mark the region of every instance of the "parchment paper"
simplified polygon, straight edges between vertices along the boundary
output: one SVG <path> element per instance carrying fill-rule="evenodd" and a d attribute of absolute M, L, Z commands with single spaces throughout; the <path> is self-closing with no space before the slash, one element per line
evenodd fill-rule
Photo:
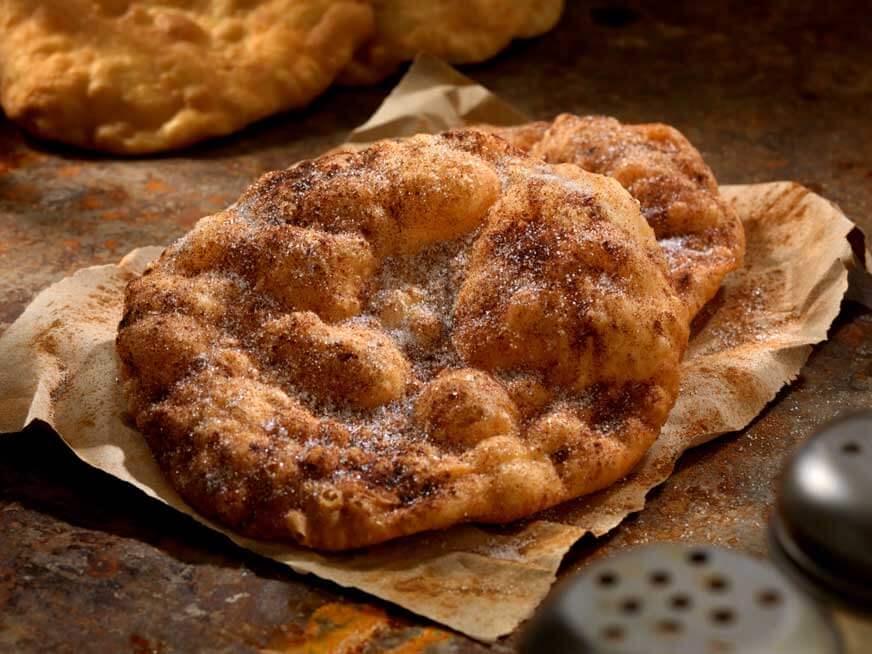
<path fill-rule="evenodd" d="M 486 642 L 511 631 L 534 610 L 550 588 L 563 555 L 586 532 L 602 536 L 631 512 L 642 509 L 646 492 L 667 478 L 680 454 L 689 447 L 747 425 L 775 395 L 779 388 L 796 376 L 814 344 L 824 339 L 847 288 L 847 267 L 851 254 L 845 235 L 854 227 L 834 205 L 793 182 L 750 185 L 722 189 L 746 225 L 748 248 L 745 267 L 727 278 L 719 295 L 704 310 L 684 361 L 681 394 L 662 434 L 632 475 L 603 492 L 562 505 L 526 522 L 502 528 L 467 526 L 407 538 L 352 554 L 324 555 L 292 545 L 253 541 L 230 532 L 194 513 L 164 480 L 140 434 L 124 424 L 113 343 L 125 284 L 162 250 L 159 246 L 136 249 L 118 264 L 86 268 L 41 292 L 0 339 L 0 432 L 17 432 L 36 419 L 52 425 L 78 457 L 221 532 L 242 546 L 302 571 L 371 593 Z M 371 119 L 350 136 L 355 143 L 482 122 L 512 125 L 526 118 L 475 83 L 435 59 L 420 58 Z"/>

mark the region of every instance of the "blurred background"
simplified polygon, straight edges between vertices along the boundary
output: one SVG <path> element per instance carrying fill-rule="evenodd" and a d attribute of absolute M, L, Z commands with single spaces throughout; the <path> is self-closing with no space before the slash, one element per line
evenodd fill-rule
<path fill-rule="evenodd" d="M 676 126 L 698 147 L 722 184 L 794 180 L 835 202 L 865 231 L 872 229 L 872 34 L 869 2 L 570 2 L 556 28 L 541 37 L 516 42 L 490 60 L 459 69 L 535 119 L 547 119 L 560 112 L 609 114 L 628 122 L 662 121 Z M 344 619 L 349 628 L 332 632 L 342 649 L 311 651 L 512 652 L 517 648 L 517 635 L 489 647 L 445 631 L 376 600 L 309 577 L 301 577 L 232 546 L 222 538 L 83 465 L 49 431 L 34 425 L 23 433 L 0 438 L 0 649 L 7 651 L 253 652 L 268 648 L 290 652 L 306 633 L 314 640 L 318 624 Z M 259 174 L 317 154 L 342 142 L 348 131 L 365 121 L 399 79 L 406 65 L 383 82 L 369 87 L 332 87 L 305 108 L 270 117 L 235 134 L 166 155 L 127 160 L 51 144 L 24 135 L 12 122 L 0 118 L 0 332 L 17 317 L 38 290 L 83 266 L 113 262 L 136 246 L 168 242 L 188 230 L 198 218 L 226 206 Z M 662 541 L 706 542 L 761 556 L 767 552 L 765 525 L 773 507 L 775 478 L 788 452 L 841 410 L 872 405 L 872 315 L 849 303 L 800 376 L 748 429 L 687 453 L 674 476 L 653 494 L 647 508 L 600 541 L 584 539 L 567 556 L 561 576 L 630 545 Z M 857 652 L 870 633 L 868 625 L 845 615 L 842 623 Z"/>

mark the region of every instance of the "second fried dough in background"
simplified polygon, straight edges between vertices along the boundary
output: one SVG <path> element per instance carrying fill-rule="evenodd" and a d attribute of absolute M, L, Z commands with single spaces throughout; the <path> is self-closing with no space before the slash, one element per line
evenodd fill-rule
<path fill-rule="evenodd" d="M 564 0 L 373 0 L 376 26 L 374 37 L 361 47 L 340 77 L 339 82 L 350 84 L 367 84 L 379 81 L 394 71 L 401 62 L 412 59 L 419 51 L 436 56 L 450 63 L 473 63 L 483 61 L 497 54 L 515 38 L 529 38 L 545 33 L 557 23 L 563 10 Z"/>
<path fill-rule="evenodd" d="M 236 6 L 230 2 L 138 0 L 127 2 L 101 2 L 81 0 L 0 0 L 0 101 L 6 114 L 35 135 L 83 147 L 125 154 L 141 154 L 181 147 L 211 137 L 230 133 L 273 113 L 306 104 L 325 90 L 373 30 L 372 8 L 366 0 L 259 0 Z"/>
<path fill-rule="evenodd" d="M 552 122 L 536 122 L 515 127 L 501 128 L 482 127 L 487 131 L 497 134 L 531 155 L 552 163 L 573 163 L 586 170 L 614 177 L 640 202 L 642 213 L 651 225 L 668 260 L 673 284 L 685 303 L 691 318 L 716 293 L 724 276 L 741 265 L 745 242 L 741 223 L 720 195 L 715 177 L 698 152 L 678 130 L 661 123 L 625 125 L 611 117 L 562 114 Z"/>
<path fill-rule="evenodd" d="M 0 0 L 0 104 L 7 116 L 36 136 L 96 150 L 125 154 L 159 153 L 232 132 L 273 113 L 304 106 L 320 94 L 341 74 L 343 82 L 358 84 L 378 82 L 420 51 L 457 63 L 480 62 L 496 54 L 516 38 L 533 37 L 551 29 L 560 17 L 564 0 L 290 0 L 254 0 L 243 2 L 140 0 L 121 2 L 78 0 Z"/>

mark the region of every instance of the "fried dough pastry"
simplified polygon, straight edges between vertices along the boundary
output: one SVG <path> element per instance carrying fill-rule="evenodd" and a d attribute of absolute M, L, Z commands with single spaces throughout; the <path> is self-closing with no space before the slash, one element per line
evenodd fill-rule
<path fill-rule="evenodd" d="M 721 197 L 714 175 L 699 153 L 679 131 L 665 124 L 624 125 L 613 118 L 598 116 L 580 117 L 563 113 L 551 123 L 536 122 L 516 127 L 484 129 L 500 136 L 529 154 L 551 163 L 574 163 L 585 170 L 615 177 L 639 202 L 642 213 L 653 229 L 666 255 L 673 284 L 685 303 L 691 318 L 716 293 L 724 276 L 741 265 L 745 244 L 743 227 L 734 213 Z"/>
<path fill-rule="evenodd" d="M 426 2 L 411 0 L 373 0 L 376 28 L 373 38 L 357 51 L 353 59 L 340 77 L 340 81 L 349 84 L 369 84 L 379 81 L 394 71 L 401 62 L 411 59 L 419 52 L 426 52 L 451 63 L 472 63 L 486 60 L 505 48 L 515 38 L 530 38 L 547 32 L 556 24 L 563 10 L 564 0 L 437 0 Z"/>
<path fill-rule="evenodd" d="M 503 523 L 604 487 L 626 475 L 655 440 L 677 395 L 679 361 L 688 339 L 684 310 L 668 279 L 664 256 L 634 199 L 612 178 L 528 158 L 498 137 L 470 130 L 377 143 L 362 152 L 330 155 L 264 176 L 227 210 L 203 219 L 128 286 L 117 341 L 124 395 L 163 472 L 191 506 L 246 534 L 336 551 L 371 544 L 407 534 L 472 521 Z"/>
<path fill-rule="evenodd" d="M 195 0 L 185 3 L 161 0 L 0 0 L 0 102 L 6 114 L 35 135 L 84 147 L 125 154 L 139 154 L 181 147 L 212 136 L 227 134 L 275 112 L 304 105 L 321 93 L 350 61 L 353 53 L 374 31 L 371 3 L 363 0 Z"/>

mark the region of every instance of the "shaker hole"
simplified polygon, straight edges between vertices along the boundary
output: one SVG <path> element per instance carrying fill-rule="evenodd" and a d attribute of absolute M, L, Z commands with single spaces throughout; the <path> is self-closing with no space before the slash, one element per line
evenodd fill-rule
<path fill-rule="evenodd" d="M 777 591 L 773 589 L 766 589 L 757 594 L 757 600 L 760 605 L 766 607 L 772 607 L 781 603 L 782 599 L 781 594 Z"/>
<path fill-rule="evenodd" d="M 685 610 L 691 607 L 691 599 L 689 596 L 682 594 L 671 596 L 669 603 L 670 607 L 675 610 Z"/>
<path fill-rule="evenodd" d="M 691 564 L 698 565 L 703 565 L 707 563 L 709 559 L 708 555 L 705 551 L 701 550 L 693 550 L 689 555 L 689 560 Z"/>
<path fill-rule="evenodd" d="M 736 618 L 734 611 L 728 608 L 719 608 L 711 612 L 711 618 L 714 623 L 720 626 L 727 626 L 735 622 Z"/>
<path fill-rule="evenodd" d="M 642 604 L 639 598 L 631 597 L 627 598 L 621 602 L 620 608 L 623 613 L 630 614 L 636 614 L 641 610 Z"/>
<path fill-rule="evenodd" d="M 843 453 L 851 455 L 858 454 L 862 451 L 859 443 L 852 441 L 848 442 L 843 444 L 841 450 L 842 448 Z"/>
<path fill-rule="evenodd" d="M 670 575 L 667 571 L 661 570 L 656 571 L 652 572 L 649 578 L 651 584 L 655 586 L 664 586 L 668 584 L 671 579 Z"/>
<path fill-rule="evenodd" d="M 721 576 L 714 576 L 707 579 L 706 585 L 710 591 L 715 592 L 722 592 L 726 591 L 729 587 L 729 583 L 727 579 Z"/>
<path fill-rule="evenodd" d="M 666 634 L 674 634 L 678 633 L 682 630 L 682 626 L 680 622 L 673 620 L 667 620 L 669 619 L 660 621 L 656 624 L 656 630 L 661 633 Z"/>
<path fill-rule="evenodd" d="M 609 625 L 603 629 L 602 634 L 603 638 L 610 641 L 619 641 L 623 639 L 625 634 L 623 628 L 619 625 Z"/>

